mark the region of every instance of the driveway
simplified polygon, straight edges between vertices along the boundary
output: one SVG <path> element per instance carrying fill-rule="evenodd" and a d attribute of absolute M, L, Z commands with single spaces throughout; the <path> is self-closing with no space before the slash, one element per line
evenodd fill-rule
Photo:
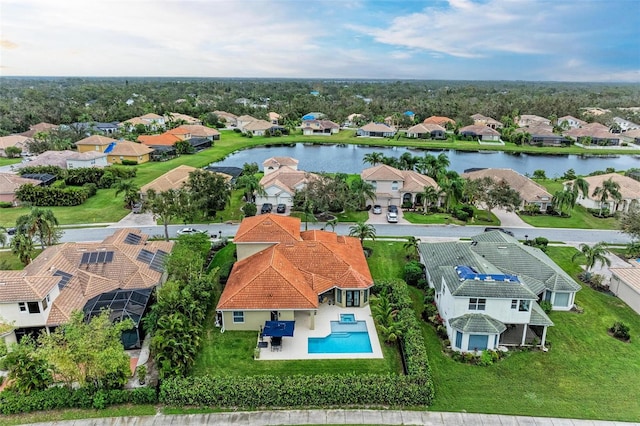
<path fill-rule="evenodd" d="M 118 222 L 110 225 L 109 227 L 119 227 L 117 228 L 126 227 L 135 227 L 154 226 L 157 224 L 153 217 L 153 213 L 141 213 L 137 214 L 133 213 L 130 213 Z"/>
<path fill-rule="evenodd" d="M 382 207 L 382 214 L 372 214 L 373 209 L 369 210 L 369 219 L 365 222 L 368 224 L 388 224 L 386 217 L 388 211 L 386 207 Z M 398 224 L 411 224 L 407 220 L 403 218 L 403 214 L 402 209 L 398 209 Z M 389 224 L 392 225 L 394 224 Z"/>
<path fill-rule="evenodd" d="M 525 222 L 514 212 L 508 212 L 502 209 L 495 209 L 491 212 L 500 220 L 500 226 L 505 227 L 513 227 L 530 228 L 534 227 Z"/>
<path fill-rule="evenodd" d="M 604 280 L 603 284 L 609 285 L 612 275 L 609 268 L 633 268 L 634 266 L 625 260 L 610 252 L 605 255 L 609 260 L 611 264 L 610 266 L 598 262 L 591 270 L 592 273 L 597 274 L 604 276 Z M 580 244 L 576 243 L 571 244 L 579 250 Z M 585 269 L 584 265 L 580 266 Z"/>

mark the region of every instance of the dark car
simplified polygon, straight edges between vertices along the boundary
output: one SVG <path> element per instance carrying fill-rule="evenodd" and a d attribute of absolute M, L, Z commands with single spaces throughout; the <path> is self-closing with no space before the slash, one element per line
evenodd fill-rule
<path fill-rule="evenodd" d="M 15 235 L 17 230 L 15 227 L 9 227 L 11 228 L 6 228 L 6 233 L 9 235 Z"/>
<path fill-rule="evenodd" d="M 261 214 L 270 213 L 272 212 L 273 206 L 271 203 L 264 203 L 261 208 Z"/>
<path fill-rule="evenodd" d="M 486 227 L 484 230 L 484 232 L 497 231 L 499 231 L 506 234 L 511 236 L 514 237 L 514 233 L 513 232 L 500 227 Z"/>
<path fill-rule="evenodd" d="M 395 213 L 397 214 L 398 212 L 398 206 L 394 205 L 389 205 L 388 208 L 388 212 Z"/>
<path fill-rule="evenodd" d="M 276 210 L 277 213 L 285 213 L 286 211 L 286 205 L 284 204 L 278 204 Z"/>

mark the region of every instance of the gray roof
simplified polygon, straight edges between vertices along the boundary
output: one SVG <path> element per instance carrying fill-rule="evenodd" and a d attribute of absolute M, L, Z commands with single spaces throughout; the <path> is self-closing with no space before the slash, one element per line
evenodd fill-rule
<path fill-rule="evenodd" d="M 466 315 L 451 319 L 449 322 L 450 326 L 463 332 L 468 333 L 477 333 L 500 334 L 506 330 L 505 324 L 489 316 L 482 314 L 464 314 Z"/>
<path fill-rule="evenodd" d="M 436 291 L 440 291 L 443 278 L 451 294 L 456 296 L 471 297 L 536 299 L 545 289 L 552 291 L 578 291 L 581 287 L 567 274 L 540 250 L 520 243 L 514 238 L 501 232 L 497 231 L 484 233 L 473 238 L 472 242 L 459 242 L 420 243 L 419 251 L 428 271 Z M 516 275 L 520 282 L 470 279 L 462 279 L 456 274 L 454 268 L 458 265 L 470 266 L 481 274 L 505 274 Z"/>
<path fill-rule="evenodd" d="M 530 318 L 529 325 L 540 326 L 553 326 L 553 323 L 541 307 L 536 303 L 532 303 L 532 309 Z"/>

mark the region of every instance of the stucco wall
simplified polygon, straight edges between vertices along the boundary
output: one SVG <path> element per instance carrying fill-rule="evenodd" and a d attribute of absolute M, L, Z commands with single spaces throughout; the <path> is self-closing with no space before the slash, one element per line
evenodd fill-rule
<path fill-rule="evenodd" d="M 610 290 L 618 297 L 622 300 L 633 309 L 636 313 L 640 314 L 640 291 L 636 288 L 628 284 L 615 275 L 612 275 L 610 283 Z"/>

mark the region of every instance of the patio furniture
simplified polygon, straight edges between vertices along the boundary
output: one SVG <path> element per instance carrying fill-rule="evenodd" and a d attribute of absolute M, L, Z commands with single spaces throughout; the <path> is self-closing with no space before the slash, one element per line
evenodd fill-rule
<path fill-rule="evenodd" d="M 267 348 L 268 346 L 268 342 L 260 341 L 262 342 L 258 342 L 258 346 L 256 347 L 261 348 Z"/>
<path fill-rule="evenodd" d="M 271 350 L 274 351 L 281 351 L 282 345 L 282 337 L 275 337 L 275 336 L 271 338 Z"/>

